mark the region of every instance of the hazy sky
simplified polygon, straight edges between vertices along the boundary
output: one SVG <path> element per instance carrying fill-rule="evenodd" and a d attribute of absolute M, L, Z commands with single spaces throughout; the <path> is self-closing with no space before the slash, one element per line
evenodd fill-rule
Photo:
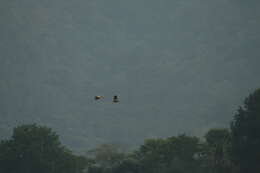
<path fill-rule="evenodd" d="M 144 138 L 169 136 L 184 132 L 196 135 L 202 135 L 208 128 L 217 127 L 227 127 L 237 108 L 248 94 L 260 86 L 260 21 L 260 1 L 255 0 L 142 0 L 62 0 L 0 0 L 0 129 L 3 136 L 9 134 L 14 125 L 34 122 L 51 127 L 61 135 L 62 139 L 66 144 L 75 148 L 93 147 L 97 144 L 114 142 L 129 145 L 140 144 Z M 121 102 L 117 104 L 111 104 L 113 94 L 118 94 Z M 105 99 L 99 102 L 93 100 L 94 95 L 104 95 Z"/>

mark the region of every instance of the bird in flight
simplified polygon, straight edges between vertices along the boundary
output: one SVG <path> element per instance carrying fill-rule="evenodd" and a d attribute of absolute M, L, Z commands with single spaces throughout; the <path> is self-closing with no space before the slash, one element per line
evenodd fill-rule
<path fill-rule="evenodd" d="M 113 100 L 114 103 L 118 103 L 119 101 L 118 96 L 116 95 L 114 95 Z"/>
<path fill-rule="evenodd" d="M 104 97 L 102 96 L 95 96 L 94 99 L 96 100 L 98 100 Z"/>
<path fill-rule="evenodd" d="M 114 103 L 118 103 L 119 101 L 118 96 L 116 95 L 113 96 L 113 101 Z M 94 96 L 95 101 L 96 100 L 99 100 L 105 97 L 101 96 Z"/>

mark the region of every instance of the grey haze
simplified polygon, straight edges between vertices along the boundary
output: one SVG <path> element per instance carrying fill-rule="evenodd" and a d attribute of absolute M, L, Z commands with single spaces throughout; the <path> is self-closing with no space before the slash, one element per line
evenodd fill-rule
<path fill-rule="evenodd" d="M 164 137 L 184 133 L 195 135 L 201 135 L 210 128 L 217 127 L 227 127 L 238 107 L 249 93 L 260 86 L 260 21 L 260 1 L 254 0 L 118 0 L 0 0 L 0 135 L 2 139 L 11 135 L 12 128 L 20 124 L 35 123 L 51 127 L 60 135 L 63 142 L 75 151 L 81 152 L 103 143 L 114 143 L 130 147 L 141 144 L 145 138 L 156 137 Z M 120 104 L 112 104 L 112 98 L 114 94 L 119 94 Z M 104 99 L 97 102 L 93 99 L 95 95 L 105 95 Z"/>

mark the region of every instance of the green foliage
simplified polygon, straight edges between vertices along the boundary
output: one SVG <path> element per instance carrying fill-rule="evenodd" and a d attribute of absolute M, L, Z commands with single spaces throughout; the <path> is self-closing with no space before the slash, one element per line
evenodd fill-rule
<path fill-rule="evenodd" d="M 210 129 L 205 135 L 205 142 L 201 142 L 198 138 L 184 135 L 175 136 L 165 139 L 147 139 L 142 146 L 129 157 L 124 158 L 110 169 L 104 169 L 104 167 L 98 167 L 100 168 L 95 170 L 101 173 L 183 173 L 239 173 L 258 173 L 260 169 L 260 163 L 259 165 L 260 155 L 260 90 L 257 90 L 247 98 L 246 97 L 244 106 L 239 108 L 238 113 L 235 115 L 234 120 L 231 124 L 231 131 L 228 129 Z"/>
<path fill-rule="evenodd" d="M 11 139 L 2 141 L 0 145 L 0 171 L 6 173 L 61 173 L 59 172 L 68 173 L 80 173 L 85 168 L 86 162 L 85 158 L 73 155 L 69 150 L 62 146 L 59 140 L 59 136 L 49 128 L 40 126 L 33 124 L 31 125 L 26 125 L 20 126 L 14 129 L 13 135 Z"/>
<path fill-rule="evenodd" d="M 89 152 L 94 153 L 94 156 L 96 163 L 97 164 L 102 167 L 109 168 L 107 167 L 112 167 L 118 164 L 119 164 L 124 157 L 124 155 L 120 150 L 118 146 L 111 144 L 102 144 L 95 149 Z"/>
<path fill-rule="evenodd" d="M 103 144 L 92 150 L 87 153 L 90 154 L 91 154 L 93 158 L 94 162 L 91 162 L 93 163 L 89 165 L 88 170 L 89 173 L 111 173 L 117 171 L 121 169 L 121 164 L 126 157 L 126 155 L 122 152 L 121 152 L 119 147 L 117 145 L 109 144 Z"/>
<path fill-rule="evenodd" d="M 138 155 L 142 166 L 142 172 L 152 173 L 163 172 L 177 172 L 181 173 L 188 172 L 198 172 L 200 169 L 200 163 L 199 165 L 200 160 L 199 158 L 201 150 L 200 149 L 200 144 L 199 139 L 195 137 L 191 137 L 184 135 L 179 135 L 181 136 L 166 138 L 168 139 L 154 139 L 146 140 L 144 144 L 140 148 Z"/>
<path fill-rule="evenodd" d="M 207 144 L 210 146 L 216 147 L 217 146 L 222 146 L 229 143 L 230 141 L 230 133 L 228 129 L 210 129 L 206 134 L 205 136 Z"/>
<path fill-rule="evenodd" d="M 122 161 L 118 166 L 113 168 L 113 173 L 141 173 L 141 167 L 140 163 L 137 159 L 130 156 L 125 158 Z"/>
<path fill-rule="evenodd" d="M 234 118 L 234 120 L 231 124 L 232 138 L 233 158 L 235 162 L 240 168 L 242 173 L 250 172 L 251 173 L 255 173 L 259 172 L 260 168 L 260 163 L 259 165 L 260 157 L 260 147 L 259 149 L 260 143 L 260 89 L 251 94 L 245 99 L 244 106 L 239 108 L 237 113 Z"/>
<path fill-rule="evenodd" d="M 239 173 L 258 173 L 260 169 L 260 147 L 260 88 L 245 99 L 244 107 L 240 107 L 231 124 L 231 131 L 228 129 L 210 129 L 205 135 L 205 141 L 203 142 L 198 138 L 185 135 L 174 136 L 164 139 L 147 139 L 135 152 L 127 153 L 123 153 L 118 146 L 110 144 L 104 144 L 89 152 L 89 158 L 75 155 L 61 144 L 58 135 L 49 128 L 41 126 L 35 124 L 19 126 L 14 129 L 11 139 L 0 141 L 0 172 L 7 173 L 80 173 L 88 172 L 89 173 Z"/>
<path fill-rule="evenodd" d="M 206 142 L 204 146 L 204 152 L 206 152 L 204 160 L 205 162 L 206 171 L 210 173 L 230 173 L 232 170 L 232 164 L 230 159 L 231 143 L 231 138 L 230 133 L 228 129 L 212 129 L 207 132 L 205 136 Z"/>

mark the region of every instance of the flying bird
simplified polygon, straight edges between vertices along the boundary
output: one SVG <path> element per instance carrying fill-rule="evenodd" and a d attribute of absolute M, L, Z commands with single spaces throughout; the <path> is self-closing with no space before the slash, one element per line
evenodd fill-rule
<path fill-rule="evenodd" d="M 114 95 L 113 100 L 114 103 L 118 103 L 119 101 L 118 96 L 116 95 Z"/>
<path fill-rule="evenodd" d="M 94 99 L 96 100 L 98 100 L 104 97 L 102 96 L 95 96 Z"/>

